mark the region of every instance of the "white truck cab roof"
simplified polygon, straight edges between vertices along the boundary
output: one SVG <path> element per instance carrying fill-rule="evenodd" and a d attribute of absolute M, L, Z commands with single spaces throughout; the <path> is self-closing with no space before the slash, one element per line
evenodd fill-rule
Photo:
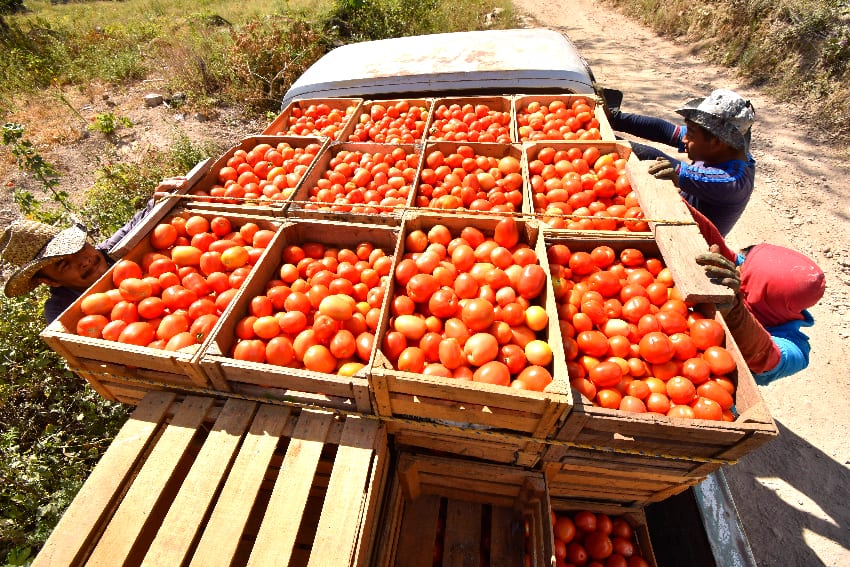
<path fill-rule="evenodd" d="M 544 92 L 560 92 L 582 94 L 594 94 L 595 81 L 590 68 L 573 43 L 563 34 L 543 28 L 494 30 L 424 35 L 348 44 L 330 51 L 305 71 L 284 96 L 282 109 L 295 99 L 345 97 L 382 98 L 440 96 L 463 94 L 510 94 Z"/>

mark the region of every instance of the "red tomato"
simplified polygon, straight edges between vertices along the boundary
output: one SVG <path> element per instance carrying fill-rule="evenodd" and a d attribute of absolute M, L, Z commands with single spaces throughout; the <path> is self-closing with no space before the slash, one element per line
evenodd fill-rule
<path fill-rule="evenodd" d="M 690 404 L 693 400 L 696 394 L 696 388 L 690 380 L 681 376 L 675 376 L 667 381 L 666 387 L 668 396 L 673 403 L 678 404 Z"/>
<path fill-rule="evenodd" d="M 725 339 L 725 332 L 721 324 L 717 320 L 704 318 L 696 320 L 691 323 L 689 332 L 691 337 L 699 350 L 705 350 L 712 346 L 723 346 Z"/>
<path fill-rule="evenodd" d="M 574 514 L 573 518 L 576 528 L 582 532 L 587 533 L 595 531 L 597 527 L 597 520 L 596 516 L 593 512 L 586 510 L 582 510 Z"/>
<path fill-rule="evenodd" d="M 665 333 L 657 332 L 649 332 L 640 339 L 639 348 L 641 357 L 648 362 L 654 364 L 660 364 L 668 361 L 672 359 L 675 353 L 675 348 L 672 342 Z"/>
<path fill-rule="evenodd" d="M 543 391 L 552 381 L 551 373 L 544 367 L 537 365 L 532 365 L 523 369 L 511 385 L 516 388 L 524 389 L 532 391 Z"/>
<path fill-rule="evenodd" d="M 613 553 L 613 545 L 611 540 L 606 533 L 598 530 L 588 534 L 584 539 L 583 543 L 590 557 L 597 560 L 605 559 Z"/>
<path fill-rule="evenodd" d="M 733 357 L 724 347 L 718 346 L 709 346 L 703 353 L 702 357 L 707 361 L 711 369 L 713 375 L 721 376 L 729 374 L 736 370 L 737 366 Z"/>
<path fill-rule="evenodd" d="M 96 338 L 101 338 L 101 334 L 105 326 L 109 323 L 109 319 L 103 315 L 97 314 L 90 315 L 86 315 L 79 320 L 76 326 L 76 331 L 78 335 Z"/>
<path fill-rule="evenodd" d="M 575 536 L 576 532 L 576 528 L 574 522 L 569 516 L 563 514 L 558 516 L 554 526 L 553 527 L 555 536 L 567 544 L 571 542 Z"/>
<path fill-rule="evenodd" d="M 124 259 L 117 261 L 112 270 L 112 278 L 113 282 L 116 286 L 120 285 L 122 281 L 128 278 L 134 278 L 141 279 L 143 276 L 143 272 L 141 266 L 132 260 Z"/>
<path fill-rule="evenodd" d="M 510 371 L 504 363 L 494 360 L 485 363 L 475 370 L 473 376 L 473 381 L 506 386 L 510 385 Z"/>
<path fill-rule="evenodd" d="M 495 226 L 493 239 L 499 245 L 509 249 L 515 246 L 519 239 L 519 230 L 517 222 L 510 216 L 499 221 Z"/>
<path fill-rule="evenodd" d="M 141 346 L 146 346 L 153 341 L 156 337 L 155 329 L 149 322 L 131 322 L 121 331 L 118 338 L 118 342 L 126 343 Z"/>
<path fill-rule="evenodd" d="M 713 380 L 709 380 L 704 383 L 699 385 L 696 392 L 700 396 L 712 400 L 718 404 L 723 410 L 729 410 L 734 404 L 734 399 L 730 393 L 722 386 L 717 382 Z"/>
<path fill-rule="evenodd" d="M 607 361 L 603 361 L 591 368 L 588 373 L 588 377 L 594 384 L 598 388 L 606 388 L 615 386 L 620 383 L 623 373 L 621 367 L 614 362 Z"/>

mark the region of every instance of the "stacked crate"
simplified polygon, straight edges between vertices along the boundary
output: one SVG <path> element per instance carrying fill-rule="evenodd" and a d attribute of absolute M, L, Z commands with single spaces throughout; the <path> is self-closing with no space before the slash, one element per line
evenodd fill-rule
<path fill-rule="evenodd" d="M 552 514 L 583 510 L 626 517 L 653 566 L 642 507 L 683 491 L 776 436 L 777 430 L 727 329 L 726 343 L 735 358 L 736 413 L 732 421 L 689 420 L 602 408 L 571 386 L 548 252 L 555 243 L 585 252 L 602 243 L 615 249 L 634 248 L 661 259 L 670 270 L 683 300 L 708 308 L 729 298 L 729 290 L 710 284 L 692 258 L 707 246 L 673 186 L 650 177 L 625 143 L 616 140 L 598 101 L 573 95 L 516 95 L 512 96 L 373 101 L 336 99 L 294 101 L 260 136 L 246 138 L 211 165 L 208 161 L 191 173 L 189 187 L 165 201 L 148 221 L 121 244 L 120 251 L 138 261 L 151 250 L 147 237 L 156 224 L 173 215 L 227 216 L 235 224 L 252 222 L 276 233 L 210 334 L 191 351 L 167 352 L 75 335 L 82 298 L 45 330 L 42 337 L 106 398 L 136 405 L 151 429 L 136 458 L 99 467 L 88 484 L 102 482 L 102 469 L 125 471 L 110 481 L 107 500 L 73 504 L 71 518 L 103 506 L 68 549 L 78 561 L 96 549 L 96 541 L 122 523 L 121 508 L 151 507 L 163 527 L 179 520 L 180 499 L 197 489 L 185 485 L 207 446 L 181 450 L 171 465 L 180 479 L 152 489 L 174 499 L 172 503 L 133 501 L 133 479 L 159 476 L 150 440 L 168 430 L 173 409 L 196 404 L 194 429 L 212 437 L 226 408 L 237 407 L 242 431 L 229 441 L 229 464 L 210 479 L 209 495 L 180 546 L 186 558 L 200 553 L 220 513 L 245 515 L 246 532 L 227 534 L 235 553 L 250 556 L 268 530 L 279 529 L 294 537 L 303 564 L 332 564 L 309 554 L 343 543 L 347 552 L 338 564 L 432 564 L 435 547 L 459 562 L 471 544 L 495 565 L 498 557 L 508 558 L 504 564 L 547 564 L 553 553 Z M 532 248 L 549 281 L 532 303 L 544 309 L 550 321 L 536 336 L 550 345 L 554 356 L 547 369 L 554 380 L 541 392 L 398 370 L 382 341 L 390 329 L 395 269 L 405 256 L 407 235 L 443 225 L 456 237 L 468 225 L 490 236 L 505 216 L 517 220 L 522 244 Z M 287 247 L 316 243 L 333 250 L 366 242 L 393 258 L 384 284 L 371 353 L 356 371 L 342 375 L 233 358 L 241 322 L 249 314 L 252 301 L 281 279 L 282 257 Z M 253 413 L 278 412 L 283 425 L 292 416 L 332 421 L 330 432 L 358 423 L 360 435 L 338 441 L 319 435 L 320 444 L 338 444 L 337 459 L 349 442 L 365 450 L 371 464 L 359 463 L 355 472 L 368 480 L 363 500 L 355 505 L 339 501 L 341 513 L 355 514 L 339 520 L 311 499 L 301 524 L 273 525 L 256 514 L 275 503 L 275 495 L 238 511 L 222 500 L 240 472 L 238 446 L 250 447 Z M 532 181 L 541 152 L 588 151 L 621 161 L 642 214 L 598 215 L 599 210 L 565 215 L 541 205 L 541 185 Z M 522 164 L 522 200 L 515 213 L 435 207 L 419 197 L 427 157 L 432 150 L 448 155 L 462 145 L 472 147 L 477 156 L 516 159 Z M 259 145 L 320 148 L 286 198 L 268 201 L 211 195 L 230 159 Z M 316 199 L 341 152 L 400 156 L 414 174 L 404 181 L 405 204 L 367 208 Z M 579 103 L 591 130 L 555 141 L 535 114 L 541 107 L 566 108 Z M 177 545 L 150 523 L 121 532 L 127 554 L 153 560 Z M 403 113 L 415 109 L 411 135 L 386 137 L 373 123 L 386 113 Z M 501 122 L 508 116 L 510 126 L 469 134 L 470 124 Z M 51 558 L 70 536 L 56 535 L 38 558 Z M 346 527 L 345 533 L 304 538 L 304 529 L 322 534 L 334 521 Z M 333 475 L 327 487 L 302 482 L 303 497 L 334 486 Z M 336 471 L 335 457 L 318 448 L 325 469 Z M 110 271 L 90 291 L 112 288 Z M 293 437 L 296 426 L 270 433 L 280 439 Z M 384 475 L 386 453 L 397 456 L 396 464 Z M 371 527 L 376 515 L 384 517 L 380 535 Z M 377 497 L 386 475 L 388 485 L 382 506 Z M 69 520 L 57 527 L 57 534 L 70 533 Z M 263 491 L 274 481 L 265 469 Z M 184 446 L 198 445 L 190 434 Z M 382 542 L 372 555 L 373 539 Z"/>

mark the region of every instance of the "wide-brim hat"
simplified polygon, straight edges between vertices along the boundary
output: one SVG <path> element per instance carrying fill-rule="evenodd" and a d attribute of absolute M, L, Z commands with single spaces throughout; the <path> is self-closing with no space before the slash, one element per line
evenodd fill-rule
<path fill-rule="evenodd" d="M 4 292 L 7 297 L 16 297 L 32 291 L 38 284 L 31 279 L 41 269 L 81 250 L 86 243 L 87 231 L 79 224 L 63 230 L 53 226 L 30 220 L 18 220 L 5 229 L 0 240 L 0 263 L 13 270 L 5 285 Z"/>
<path fill-rule="evenodd" d="M 708 97 L 690 100 L 684 106 L 675 111 L 686 119 L 701 126 L 731 147 L 748 152 L 751 138 L 751 127 L 755 120 L 755 112 L 751 103 L 733 91 L 724 89 L 716 89 Z"/>

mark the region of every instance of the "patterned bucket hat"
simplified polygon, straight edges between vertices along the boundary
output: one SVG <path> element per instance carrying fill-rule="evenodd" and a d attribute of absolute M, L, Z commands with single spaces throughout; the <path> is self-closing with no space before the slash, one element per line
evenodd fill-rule
<path fill-rule="evenodd" d="M 4 294 L 9 297 L 15 297 L 28 293 L 39 285 L 31 279 L 41 269 L 81 250 L 86 243 L 87 231 L 79 224 L 63 230 L 53 226 L 30 220 L 17 220 L 6 228 L 0 238 L 0 265 L 13 271 L 5 283 Z"/>
<path fill-rule="evenodd" d="M 701 99 L 695 99 L 686 103 L 684 107 L 675 111 L 685 118 L 701 126 L 727 144 L 739 150 L 749 151 L 751 132 L 751 127 L 755 120 L 755 112 L 752 104 L 733 91 L 724 89 L 718 89 L 711 92 L 709 96 Z"/>

